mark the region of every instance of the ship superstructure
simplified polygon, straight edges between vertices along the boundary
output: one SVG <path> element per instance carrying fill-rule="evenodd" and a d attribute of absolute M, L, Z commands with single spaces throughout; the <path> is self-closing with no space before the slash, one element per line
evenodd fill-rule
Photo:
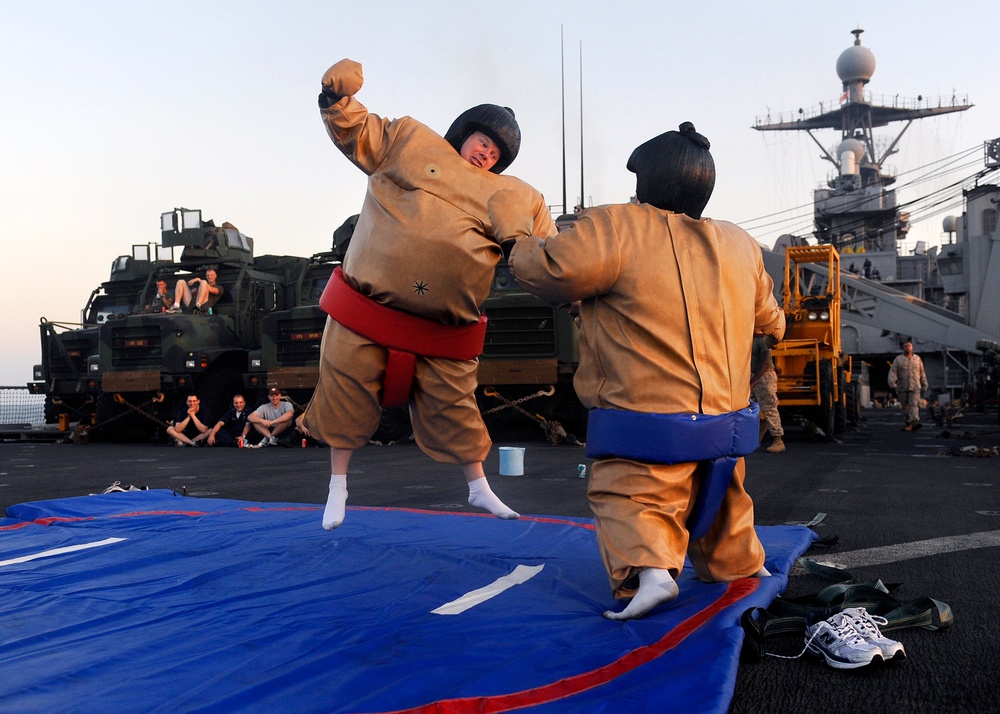
<path fill-rule="evenodd" d="M 886 357 L 897 353 L 902 340 L 911 339 L 917 351 L 923 353 L 935 389 L 954 397 L 975 380 L 984 341 L 1000 341 L 1000 235 L 995 214 L 1000 188 L 984 180 L 1000 167 L 1000 140 L 985 142 L 986 165 L 964 192 L 967 209 L 961 217 L 950 217 L 943 221 L 950 243 L 929 248 L 921 242 L 907 255 L 899 250 L 910 229 L 910 214 L 897 201 L 894 170 L 886 161 L 895 153 L 906 130 L 918 119 L 966 111 L 973 107 L 966 96 L 901 98 L 874 96 L 867 90 L 876 66 L 874 54 L 861 44 L 862 29 L 855 29 L 854 43 L 837 58 L 836 69 L 843 87 L 839 100 L 776 116 L 758 117 L 753 126 L 758 131 L 806 131 L 835 169 L 825 184 L 814 191 L 814 233 L 807 238 L 783 234 L 765 260 L 777 284 L 783 267 L 782 248 L 812 242 L 834 245 L 842 256 L 843 349 L 873 367 L 872 389 L 877 392 Z M 828 149 L 815 134 L 826 129 L 840 132 L 840 142 Z M 902 128 L 889 139 L 875 136 L 874 129 L 901 123 Z"/>

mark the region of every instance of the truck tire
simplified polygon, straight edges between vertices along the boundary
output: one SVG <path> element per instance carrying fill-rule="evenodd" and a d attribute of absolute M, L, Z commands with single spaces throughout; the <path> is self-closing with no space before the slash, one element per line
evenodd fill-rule
<path fill-rule="evenodd" d="M 98 396 L 96 408 L 97 423 L 90 433 L 91 441 L 102 441 L 120 443 L 135 443 L 149 441 L 156 432 L 158 427 L 157 423 L 144 416 L 115 400 L 113 393 L 103 393 Z M 140 398 L 139 403 L 147 400 Z"/>
<path fill-rule="evenodd" d="M 820 362 L 820 405 L 818 409 L 819 419 L 818 425 L 825 433 L 826 440 L 830 441 L 834 439 L 836 408 L 833 397 L 833 369 L 831 360 L 825 359 Z"/>
<path fill-rule="evenodd" d="M 241 375 L 237 369 L 228 367 L 216 367 L 208 372 L 200 381 L 196 393 L 202 404 L 208 411 L 212 421 L 211 428 L 225 412 L 231 408 L 233 396 L 244 393 L 244 387 Z M 255 409 L 251 405 L 248 399 L 248 408 Z"/>
<path fill-rule="evenodd" d="M 836 433 L 843 433 L 847 431 L 848 425 L 847 395 L 848 385 L 846 379 L 846 371 L 842 368 L 838 366 L 837 371 L 838 398 L 834 405 Z"/>

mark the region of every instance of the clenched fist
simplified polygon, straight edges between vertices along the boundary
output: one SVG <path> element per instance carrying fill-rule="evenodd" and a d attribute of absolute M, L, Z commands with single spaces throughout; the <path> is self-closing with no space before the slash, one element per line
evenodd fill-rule
<path fill-rule="evenodd" d="M 329 97 L 338 99 L 345 96 L 353 96 L 360 90 L 363 84 L 363 73 L 361 64 L 349 59 L 342 59 L 327 70 L 322 79 L 322 88 L 323 94 Z"/>

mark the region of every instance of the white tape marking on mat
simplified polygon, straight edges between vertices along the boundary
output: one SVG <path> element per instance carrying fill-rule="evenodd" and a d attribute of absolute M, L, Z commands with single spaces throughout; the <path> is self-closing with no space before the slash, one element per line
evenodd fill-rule
<path fill-rule="evenodd" d="M 125 538 L 107 538 L 105 540 L 63 547 L 11 559 L 0 561 L 0 567 L 27 562 L 38 559 L 56 556 L 72 552 L 109 545 L 126 540 Z"/>
<path fill-rule="evenodd" d="M 518 565 L 513 572 L 508 575 L 499 578 L 489 585 L 467 593 L 459 598 L 443 605 L 431 611 L 432 614 L 447 615 L 454 615 L 459 614 L 500 594 L 513 586 L 522 584 L 538 574 L 544 568 L 544 564 L 535 566 Z"/>
<path fill-rule="evenodd" d="M 824 558 L 847 568 L 876 565 L 897 562 L 946 553 L 957 552 L 981 548 L 1000 546 L 1000 531 L 987 531 L 958 536 L 945 537 L 881 547 L 857 550 L 843 553 L 832 553 Z"/>

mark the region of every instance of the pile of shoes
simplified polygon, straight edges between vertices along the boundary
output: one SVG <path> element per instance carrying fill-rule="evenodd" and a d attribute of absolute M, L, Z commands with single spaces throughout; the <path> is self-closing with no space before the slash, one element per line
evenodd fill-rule
<path fill-rule="evenodd" d="M 858 584 L 849 572 L 806 558 L 800 558 L 796 565 L 811 574 L 838 581 L 814 594 L 790 598 L 778 596 L 768 608 L 756 607 L 742 612 L 741 623 L 744 633 L 742 656 L 743 661 L 760 661 L 765 655 L 785 659 L 796 659 L 809 652 L 835 669 L 855 669 L 874 664 L 906 660 L 904 644 L 885 636 L 883 632 L 915 627 L 933 631 L 945 630 L 954 625 L 954 616 L 948 604 L 927 596 L 903 602 L 890 592 L 900 587 L 899 583 L 887 585 L 880 580 Z M 804 648 L 796 655 L 777 654 L 773 651 L 778 636 L 795 635 L 804 639 Z"/>

